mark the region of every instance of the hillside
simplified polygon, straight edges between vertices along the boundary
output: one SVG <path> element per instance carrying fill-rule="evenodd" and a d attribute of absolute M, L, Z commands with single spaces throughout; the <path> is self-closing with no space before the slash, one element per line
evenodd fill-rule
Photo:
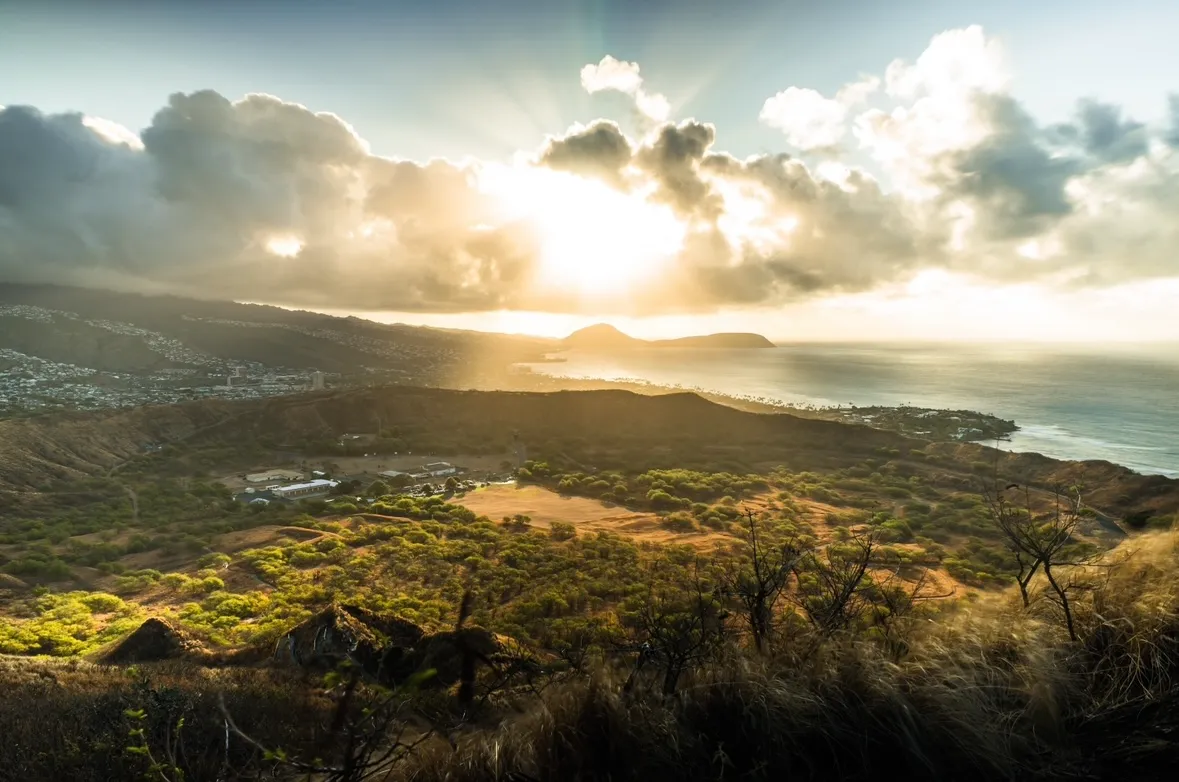
<path fill-rule="evenodd" d="M 957 472 L 963 488 L 977 490 L 981 468 L 997 465 L 999 476 L 1041 486 L 1083 481 L 1088 503 L 1117 518 L 1137 513 L 1164 514 L 1179 510 L 1179 481 L 1156 476 L 1144 476 L 1108 462 L 1064 462 L 1033 454 L 1015 454 L 969 444 L 933 444 L 872 428 L 778 414 L 760 414 L 733 409 L 688 393 L 647 396 L 624 391 L 502 392 L 385 386 L 238 402 L 211 400 L 122 411 L 79 413 L 0 422 L 0 488 L 21 490 L 39 486 L 50 480 L 98 474 L 164 444 L 182 442 L 193 448 L 216 448 L 229 453 L 259 449 L 312 451 L 348 432 L 372 432 L 377 421 L 402 449 L 440 454 L 508 452 L 518 441 L 532 454 L 597 469 L 708 468 L 727 465 L 743 469 L 785 465 L 802 470 L 845 466 L 882 454 Z"/>
<path fill-rule="evenodd" d="M 607 324 L 597 324 L 573 332 L 560 343 L 563 348 L 602 352 L 640 348 L 708 348 L 757 349 L 774 347 L 773 343 L 761 335 L 749 333 L 725 333 L 660 340 L 645 340 L 634 338 Z"/>
<path fill-rule="evenodd" d="M 701 449 L 696 462 L 716 453 L 756 460 L 784 458 L 845 458 L 902 443 L 901 438 L 882 431 L 827 422 L 745 413 L 686 394 L 645 396 L 622 391 L 557 392 L 553 393 L 462 391 L 402 386 L 391 386 L 237 402 L 210 400 L 129 410 L 55 415 L 0 423 L 0 488 L 32 487 L 59 476 L 95 474 L 158 444 L 183 440 L 198 442 L 283 444 L 337 438 L 342 432 L 369 431 L 378 419 L 386 429 L 396 429 L 409 446 L 431 447 L 441 453 L 487 442 L 502 450 L 516 435 L 532 449 L 574 449 L 588 453 L 635 455 L 640 461 L 667 462 L 680 448 Z"/>
<path fill-rule="evenodd" d="M 166 367 L 185 367 L 219 372 L 236 362 L 280 370 L 317 370 L 341 374 L 362 373 L 369 368 L 396 370 L 401 376 L 420 382 L 445 378 L 474 363 L 504 364 L 538 358 L 555 343 L 534 338 L 378 323 L 354 317 L 339 317 L 267 306 L 43 285 L 0 284 L 0 349 L 10 349 L 37 358 L 99 370 L 148 373 Z"/>
<path fill-rule="evenodd" d="M 144 740 L 165 753 L 182 720 L 187 751 L 176 759 L 185 779 L 306 777 L 227 728 L 220 703 L 248 735 L 297 757 L 336 757 L 354 734 L 323 742 L 332 706 L 360 698 L 348 731 L 379 723 L 375 741 L 435 731 L 438 737 L 369 774 L 324 779 L 725 779 L 836 778 L 848 770 L 847 744 L 871 737 L 855 777 L 903 757 L 907 779 L 1069 779 L 1126 761 L 1170 771 L 1164 739 L 1178 723 L 1172 684 L 1177 602 L 1174 534 L 1137 534 L 1171 525 L 1179 508 L 1179 481 L 1137 475 L 1107 462 L 1069 463 L 961 444 L 933 443 L 856 425 L 737 410 L 688 394 L 645 396 L 623 391 L 487 392 L 384 386 L 234 402 L 216 400 L 0 422 L 0 657 L 0 683 L 20 699 L 0 700 L 3 762 L 26 778 L 106 780 L 136 777 L 140 757 L 125 751 L 128 720 L 144 720 Z M 1053 485 L 1083 482 L 1085 506 L 1068 520 L 1050 575 L 1031 581 L 1026 604 L 1010 587 L 1021 571 L 980 488 L 992 472 L 1024 486 L 1035 524 L 1053 523 Z M 324 497 L 254 505 L 245 472 L 279 467 L 325 471 L 342 482 Z M 464 472 L 446 482 L 393 488 L 380 477 L 433 458 L 448 458 Z M 782 574 L 767 614 L 746 602 L 760 572 Z M 319 674 L 344 662 L 355 679 L 324 688 Z M 27 702 L 37 702 L 47 716 L 45 729 L 28 727 Z M 357 451 L 345 448 L 344 432 L 367 434 Z M 1056 594 L 1068 594 L 1072 612 L 1062 619 Z M 226 757 L 250 774 L 224 776 Z M 762 637 L 750 618 L 769 616 Z"/>
<path fill-rule="evenodd" d="M 206 400 L 181 405 L 145 407 L 133 410 L 60 413 L 27 419 L 0 421 L 0 489 L 21 490 L 36 488 L 57 480 L 71 480 L 103 474 L 129 458 L 165 443 L 183 441 L 206 427 L 251 412 L 250 407 L 240 407 L 218 400 Z"/>

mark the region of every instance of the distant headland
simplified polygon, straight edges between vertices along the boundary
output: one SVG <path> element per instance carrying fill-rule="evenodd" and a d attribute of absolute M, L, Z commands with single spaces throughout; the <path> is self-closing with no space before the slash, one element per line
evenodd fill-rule
<path fill-rule="evenodd" d="M 608 324 L 597 324 L 573 332 L 561 342 L 563 349 L 575 349 L 605 352 L 638 348 L 710 348 L 753 349 L 772 348 L 776 346 L 762 335 L 751 333 L 724 333 L 660 340 L 644 340 L 632 337 Z"/>

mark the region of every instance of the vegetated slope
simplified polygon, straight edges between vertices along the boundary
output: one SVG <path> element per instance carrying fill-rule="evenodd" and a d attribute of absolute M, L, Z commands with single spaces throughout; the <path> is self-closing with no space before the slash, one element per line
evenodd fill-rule
<path fill-rule="evenodd" d="M 1119 517 L 1141 512 L 1164 514 L 1179 511 L 1179 481 L 1158 476 L 1143 476 L 1121 466 L 1101 461 L 1063 462 L 1036 454 L 1010 453 L 983 446 L 948 444 L 942 446 L 863 426 L 795 417 L 788 414 L 756 414 L 709 402 L 692 393 L 647 396 L 624 391 L 495 392 L 386 387 L 277 400 L 262 414 L 234 423 L 233 430 L 259 438 L 317 436 L 366 429 L 377 416 L 385 428 L 396 428 L 408 444 L 442 453 L 459 453 L 472 444 L 512 444 L 518 439 L 535 458 L 567 457 L 588 467 L 636 469 L 687 467 L 714 469 L 731 462 L 735 467 L 780 464 L 799 470 L 851 465 L 871 456 L 921 459 L 912 449 L 946 455 L 935 468 L 961 472 L 963 488 L 974 492 L 993 469 L 979 475 L 979 463 L 991 464 L 1000 479 L 1044 487 L 1084 483 L 1087 503 Z"/>
<path fill-rule="evenodd" d="M 704 466 L 724 461 L 802 463 L 814 466 L 845 461 L 906 444 L 898 435 L 869 428 L 802 419 L 787 415 L 755 415 L 712 403 L 690 393 L 645 396 L 623 391 L 491 392 L 384 386 L 277 400 L 259 414 L 207 433 L 207 437 L 247 437 L 261 441 L 296 443 L 302 438 L 323 438 L 350 431 L 369 431 L 377 419 L 385 430 L 395 430 L 411 449 L 457 454 L 470 445 L 509 448 L 518 439 L 532 456 L 552 458 L 566 454 L 574 461 L 592 460 L 592 467 Z"/>
<path fill-rule="evenodd" d="M 131 410 L 84 413 L 60 413 L 28 419 L 0 421 L 0 489 L 26 489 L 40 487 L 51 481 L 72 479 L 104 473 L 150 446 L 183 440 L 205 427 L 250 410 L 214 399 L 181 405 L 144 407 Z"/>
<path fill-rule="evenodd" d="M 346 432 L 372 431 L 377 420 L 385 430 L 396 431 L 409 450 L 459 454 L 477 446 L 502 452 L 518 441 L 533 453 L 551 458 L 567 452 L 576 460 L 595 459 L 595 467 L 701 466 L 727 459 L 818 465 L 853 460 L 881 449 L 904 445 L 904 439 L 883 431 L 788 416 L 750 414 L 712 403 L 690 393 L 648 397 L 622 391 L 557 392 L 553 393 L 464 391 L 402 386 L 389 386 L 239 402 L 205 401 L 104 413 L 48 416 L 21 421 L 0 421 L 0 487 L 17 488 L 43 485 L 47 480 L 101 472 L 145 450 L 145 446 L 185 440 L 280 447 L 333 439 Z"/>
<path fill-rule="evenodd" d="M 229 447 L 310 448 L 348 432 L 392 431 L 410 451 L 441 454 L 508 452 L 519 443 L 531 457 L 562 461 L 580 469 L 724 468 L 743 469 L 781 464 L 798 470 L 847 466 L 878 455 L 921 463 L 924 449 L 939 459 L 934 469 L 959 474 L 964 489 L 978 489 L 980 464 L 996 464 L 999 478 L 1040 486 L 1084 482 L 1086 501 L 1103 511 L 1121 517 L 1136 513 L 1166 514 L 1179 510 L 1179 481 L 1136 473 L 1108 462 L 1061 462 L 1034 454 L 1012 454 L 974 445 L 935 445 L 867 427 L 799 418 L 786 414 L 755 414 L 712 403 L 690 393 L 645 396 L 623 391 L 498 392 L 388 386 L 238 402 L 205 401 L 108 413 L 56 415 L 22 421 L 0 421 L 0 489 L 37 487 L 52 479 L 100 473 L 143 451 L 146 445 L 188 440 L 195 445 L 212 442 Z"/>
<path fill-rule="evenodd" d="M 1157 475 L 1142 475 L 1122 466 L 1104 460 L 1061 461 L 1037 453 L 1001 451 L 998 464 L 1000 475 L 1044 487 L 1079 485 L 1086 504 L 1126 516 L 1135 514 L 1162 515 L 1179 510 L 1179 480 Z M 964 465 L 990 464 L 995 462 L 996 449 L 972 443 L 935 443 L 925 447 L 931 454 L 943 454 Z"/>

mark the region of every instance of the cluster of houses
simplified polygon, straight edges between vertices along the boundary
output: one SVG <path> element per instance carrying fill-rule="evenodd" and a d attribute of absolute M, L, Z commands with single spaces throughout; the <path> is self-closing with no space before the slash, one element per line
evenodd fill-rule
<path fill-rule="evenodd" d="M 459 471 L 456 467 L 446 462 L 432 462 L 424 465 L 416 472 L 407 472 L 392 470 L 383 471 L 378 474 L 382 477 L 394 479 L 406 477 L 415 481 L 421 481 L 454 475 Z"/>
<path fill-rule="evenodd" d="M 277 469 L 264 472 L 250 474 L 245 476 L 247 483 L 268 483 L 272 481 L 296 481 L 292 483 L 273 483 L 261 489 L 247 488 L 238 496 L 238 500 L 251 504 L 264 505 L 274 500 L 293 501 L 328 495 L 341 481 L 330 479 L 323 471 L 312 471 L 310 480 L 305 480 L 302 474 L 289 470 Z M 433 462 L 423 465 L 418 471 L 408 472 L 390 470 L 379 473 L 383 478 L 398 478 L 405 477 L 415 482 L 458 474 L 458 468 L 448 462 Z"/>

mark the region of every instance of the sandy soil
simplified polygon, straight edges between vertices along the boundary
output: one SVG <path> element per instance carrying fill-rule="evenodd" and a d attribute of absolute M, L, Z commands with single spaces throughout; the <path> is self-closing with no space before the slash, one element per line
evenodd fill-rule
<path fill-rule="evenodd" d="M 531 526 L 546 530 L 555 522 L 566 522 L 574 525 L 580 533 L 608 531 L 648 542 L 688 544 L 700 548 L 712 548 L 722 541 L 731 540 L 728 535 L 712 532 L 677 533 L 661 528 L 658 514 L 634 511 L 586 498 L 564 496 L 537 486 L 511 484 L 485 487 L 456 498 L 456 502 L 469 508 L 476 513 L 497 521 L 505 517 L 520 514 L 531 517 Z"/>
<path fill-rule="evenodd" d="M 289 526 L 266 525 L 250 529 L 226 533 L 219 536 L 211 547 L 215 551 L 231 554 L 250 549 L 262 548 L 271 545 L 284 538 L 301 542 L 318 539 L 327 534 L 320 530 Z"/>

